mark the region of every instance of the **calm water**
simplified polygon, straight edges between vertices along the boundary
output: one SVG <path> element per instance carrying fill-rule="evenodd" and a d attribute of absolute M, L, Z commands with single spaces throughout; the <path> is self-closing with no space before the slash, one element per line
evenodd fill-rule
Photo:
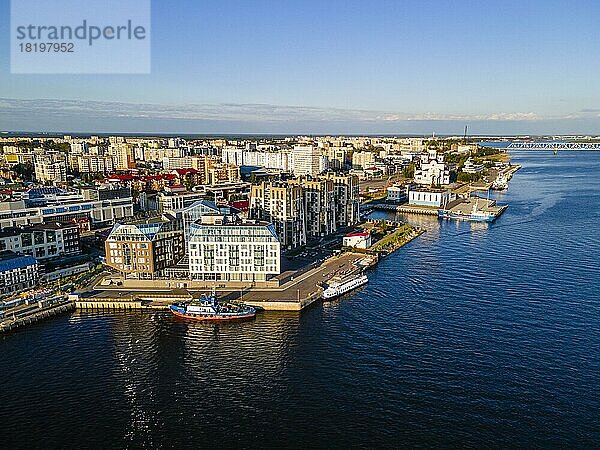
<path fill-rule="evenodd" d="M 211 447 L 215 446 L 290 447 L 384 447 L 416 445 L 443 446 L 600 446 L 600 274 L 598 267 L 600 244 L 600 153 L 517 153 L 513 161 L 525 165 L 499 200 L 511 206 L 492 226 L 415 218 L 430 231 L 387 259 L 370 276 L 370 285 L 351 297 L 297 314 L 265 313 L 251 323 L 222 325 L 186 323 L 162 313 L 73 314 L 0 337 L 0 365 L 4 379 L 0 391 L 0 447 Z"/>

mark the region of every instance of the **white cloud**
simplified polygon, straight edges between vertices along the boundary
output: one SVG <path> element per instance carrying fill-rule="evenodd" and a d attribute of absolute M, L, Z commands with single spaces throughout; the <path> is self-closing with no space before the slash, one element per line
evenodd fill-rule
<path fill-rule="evenodd" d="M 116 102 L 41 99 L 25 100 L 0 98 L 0 107 L 5 114 L 12 112 L 63 115 L 79 114 L 89 116 L 112 118 L 138 118 L 161 119 L 272 122 L 348 122 L 365 122 L 369 123 L 384 122 L 425 121 L 532 121 L 544 119 L 533 112 L 503 112 L 487 114 L 443 114 L 432 112 L 413 114 L 402 112 L 392 112 L 367 110 L 257 104 L 196 104 L 178 105 L 140 104 Z M 596 115 L 596 113 L 582 111 L 578 117 Z"/>

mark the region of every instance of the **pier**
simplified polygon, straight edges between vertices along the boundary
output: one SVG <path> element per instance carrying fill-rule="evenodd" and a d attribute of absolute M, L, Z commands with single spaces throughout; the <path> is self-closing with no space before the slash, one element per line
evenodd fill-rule
<path fill-rule="evenodd" d="M 72 301 L 64 300 L 64 301 L 51 305 L 41 307 L 37 304 L 11 312 L 8 312 L 0 322 L 0 332 L 6 332 L 43 320 L 62 314 L 70 312 L 75 309 L 75 305 Z"/>
<path fill-rule="evenodd" d="M 400 204 L 400 205 L 385 203 L 381 203 L 373 205 L 373 209 L 401 213 L 416 214 L 436 216 L 438 215 L 437 208 L 435 207 L 420 206 L 416 205 Z"/>

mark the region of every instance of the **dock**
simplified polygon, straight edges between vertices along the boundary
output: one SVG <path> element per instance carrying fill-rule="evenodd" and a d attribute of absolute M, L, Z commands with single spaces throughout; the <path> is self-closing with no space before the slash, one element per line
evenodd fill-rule
<path fill-rule="evenodd" d="M 0 321 L 0 332 L 8 332 L 33 323 L 73 311 L 75 308 L 75 304 L 71 301 L 65 300 L 54 304 L 46 306 L 41 306 L 37 304 L 14 311 L 5 313 L 5 315 Z"/>
<path fill-rule="evenodd" d="M 121 280 L 117 283 L 106 284 L 100 281 L 88 292 L 80 294 L 74 303 L 78 309 L 89 310 L 143 310 L 160 309 L 167 310 L 170 303 L 181 301 L 188 301 L 203 292 L 214 289 L 220 299 L 227 301 L 242 301 L 247 304 L 265 310 L 290 311 L 300 311 L 321 298 L 323 282 L 337 276 L 345 276 L 361 272 L 377 263 L 378 255 L 350 252 L 346 252 L 330 257 L 318 266 L 310 266 L 297 272 L 281 274 L 278 279 L 269 283 L 249 283 L 195 282 L 188 280 L 177 280 L 177 286 L 173 286 L 173 280 Z"/>
<path fill-rule="evenodd" d="M 437 207 L 432 207 L 406 204 L 399 204 L 381 203 L 379 204 L 373 205 L 373 209 L 378 210 L 389 211 L 399 213 L 413 214 L 426 215 L 437 216 L 438 214 Z"/>

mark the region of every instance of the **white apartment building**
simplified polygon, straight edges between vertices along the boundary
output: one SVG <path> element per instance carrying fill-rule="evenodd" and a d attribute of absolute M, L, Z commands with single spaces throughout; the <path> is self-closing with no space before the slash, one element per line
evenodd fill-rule
<path fill-rule="evenodd" d="M 80 173 L 110 173 L 114 172 L 115 168 L 115 160 L 113 156 L 85 155 L 81 155 L 77 157 L 77 168 Z"/>
<path fill-rule="evenodd" d="M 189 278 L 199 280 L 253 282 L 255 281 L 266 281 L 269 277 L 280 273 L 280 244 L 273 225 L 266 222 L 250 221 L 225 222 L 222 216 L 208 216 L 191 225 L 191 234 L 189 242 Z"/>
<path fill-rule="evenodd" d="M 287 172 L 290 171 L 292 157 L 292 153 L 286 149 L 274 149 L 270 148 L 257 150 L 252 147 L 247 148 L 229 147 L 224 147 L 222 153 L 222 161 L 227 164 L 263 167 L 269 169 L 275 169 Z"/>
<path fill-rule="evenodd" d="M 352 164 L 353 168 L 363 169 L 363 170 L 371 167 L 374 165 L 376 157 L 375 153 L 371 152 L 362 151 L 360 152 L 354 152 L 352 156 Z"/>
<path fill-rule="evenodd" d="M 292 156 L 291 161 L 292 161 L 291 172 L 296 176 L 315 176 L 322 172 L 328 165 L 326 162 L 326 157 L 322 155 L 321 149 L 312 145 L 295 145 L 291 155 Z"/>
<path fill-rule="evenodd" d="M 67 169 L 66 164 L 66 160 L 64 154 L 54 153 L 35 154 L 34 161 L 35 180 L 41 183 L 51 182 L 55 184 L 66 182 L 66 173 Z"/>
<path fill-rule="evenodd" d="M 184 156 L 182 157 L 166 157 L 162 158 L 162 165 L 164 170 L 185 169 L 193 168 L 192 158 L 188 156 Z"/>

